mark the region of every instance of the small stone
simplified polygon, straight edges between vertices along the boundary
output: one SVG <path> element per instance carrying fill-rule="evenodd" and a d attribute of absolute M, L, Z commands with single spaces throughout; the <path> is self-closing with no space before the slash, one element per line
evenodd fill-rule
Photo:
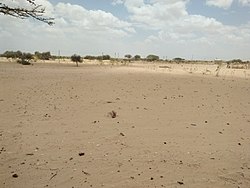
<path fill-rule="evenodd" d="M 84 156 L 86 154 L 82 152 L 78 154 L 80 155 L 78 156 Z"/>
<path fill-rule="evenodd" d="M 117 113 L 114 111 L 112 111 L 108 113 L 108 116 L 112 118 L 116 118 L 117 117 Z"/>
<path fill-rule="evenodd" d="M 125 134 L 124 133 L 120 133 L 121 136 L 125 136 Z"/>
<path fill-rule="evenodd" d="M 17 174 L 13 174 L 12 176 L 13 178 L 17 178 L 19 176 Z"/>
<path fill-rule="evenodd" d="M 181 181 L 177 181 L 178 184 L 182 185 L 185 184 Z"/>

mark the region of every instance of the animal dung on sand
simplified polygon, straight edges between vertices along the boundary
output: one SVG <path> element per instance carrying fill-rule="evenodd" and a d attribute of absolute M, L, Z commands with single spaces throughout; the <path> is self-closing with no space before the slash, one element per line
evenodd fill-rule
<path fill-rule="evenodd" d="M 117 113 L 114 111 L 112 111 L 108 113 L 108 117 L 115 118 L 117 117 Z"/>

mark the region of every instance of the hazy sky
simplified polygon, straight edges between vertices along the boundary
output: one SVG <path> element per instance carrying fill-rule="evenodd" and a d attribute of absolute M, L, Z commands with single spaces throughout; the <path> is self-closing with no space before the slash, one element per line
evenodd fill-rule
<path fill-rule="evenodd" d="M 28 51 L 33 53 L 36 51 L 48 51 L 56 55 L 60 49 L 61 55 L 71 55 L 75 53 L 82 55 L 99 55 L 103 53 L 113 56 L 118 55 L 122 57 L 126 54 L 130 54 L 134 55 L 138 54 L 144 57 L 149 54 L 155 54 L 165 58 L 171 59 L 175 57 L 180 57 L 188 59 L 229 59 L 240 58 L 245 60 L 250 59 L 250 0 L 74 0 L 70 1 L 64 0 L 37 0 L 37 4 L 43 4 L 46 9 L 46 16 L 55 17 L 55 25 L 51 26 L 31 19 L 26 20 L 22 20 L 6 16 L 0 14 L 0 54 L 7 50 L 15 50 Z M 25 0 L 1 0 L 1 2 L 10 2 L 16 6 L 21 5 L 25 5 Z"/>

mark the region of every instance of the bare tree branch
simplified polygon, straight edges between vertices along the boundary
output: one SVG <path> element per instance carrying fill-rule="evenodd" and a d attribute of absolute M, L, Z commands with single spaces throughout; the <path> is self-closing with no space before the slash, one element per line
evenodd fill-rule
<path fill-rule="evenodd" d="M 46 17 L 43 16 L 45 12 L 45 8 L 41 5 L 37 5 L 35 2 L 35 0 L 26 0 L 31 6 L 31 8 L 14 7 L 11 7 L 3 3 L 0 3 L 0 13 L 22 19 L 30 18 L 31 17 L 37 20 L 41 21 L 50 25 L 53 25 L 54 23 L 54 18 L 50 18 Z"/>

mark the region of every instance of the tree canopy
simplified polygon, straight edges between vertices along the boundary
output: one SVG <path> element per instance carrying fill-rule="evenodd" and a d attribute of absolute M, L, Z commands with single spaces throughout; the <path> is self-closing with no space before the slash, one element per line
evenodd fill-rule
<path fill-rule="evenodd" d="M 141 56 L 139 55 L 135 55 L 134 58 L 136 60 L 140 60 L 141 58 Z"/>
<path fill-rule="evenodd" d="M 78 68 L 78 63 L 81 63 L 82 61 L 81 57 L 82 56 L 78 55 L 75 54 L 71 56 L 71 60 L 76 63 L 76 64 Z"/>
<path fill-rule="evenodd" d="M 42 5 L 36 3 L 35 0 L 26 0 L 27 2 L 30 6 L 29 8 L 23 7 L 17 7 L 4 3 L 0 3 L 0 13 L 4 14 L 5 15 L 11 16 L 22 19 L 31 18 L 41 21 L 48 24 L 49 25 L 53 25 L 54 23 L 54 18 L 44 17 L 45 9 Z"/>
<path fill-rule="evenodd" d="M 51 55 L 50 52 L 43 52 L 41 53 L 37 51 L 35 53 L 36 58 L 43 60 L 48 60 L 53 57 Z"/>
<path fill-rule="evenodd" d="M 147 56 L 147 60 L 150 61 L 155 61 L 159 60 L 159 56 L 150 54 L 150 55 Z"/>
<path fill-rule="evenodd" d="M 127 53 L 124 57 L 128 59 L 131 59 L 132 57 L 132 55 L 128 54 Z"/>

